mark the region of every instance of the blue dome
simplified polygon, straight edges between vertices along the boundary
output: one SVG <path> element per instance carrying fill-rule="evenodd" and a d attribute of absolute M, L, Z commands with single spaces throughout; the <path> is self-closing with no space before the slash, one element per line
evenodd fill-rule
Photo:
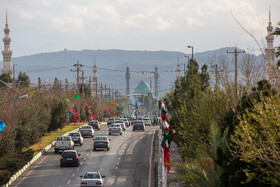
<path fill-rule="evenodd" d="M 137 86 L 134 91 L 133 93 L 135 94 L 139 93 L 143 94 L 141 93 L 146 94 L 147 94 L 151 91 L 150 87 L 147 83 L 142 80 Z"/>

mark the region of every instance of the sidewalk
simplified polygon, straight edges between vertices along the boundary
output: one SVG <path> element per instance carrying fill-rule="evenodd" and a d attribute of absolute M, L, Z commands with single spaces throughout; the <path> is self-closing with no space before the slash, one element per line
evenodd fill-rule
<path fill-rule="evenodd" d="M 171 164 L 174 163 L 182 163 L 183 161 L 183 160 L 179 152 L 179 147 L 173 142 L 171 143 L 170 152 L 171 150 L 170 155 L 170 160 Z M 173 167 L 172 166 L 168 175 L 168 179 L 170 179 L 178 176 L 178 174 L 176 172 L 176 168 Z M 173 182 L 168 185 L 170 187 L 179 187 L 184 186 L 182 182 Z"/>

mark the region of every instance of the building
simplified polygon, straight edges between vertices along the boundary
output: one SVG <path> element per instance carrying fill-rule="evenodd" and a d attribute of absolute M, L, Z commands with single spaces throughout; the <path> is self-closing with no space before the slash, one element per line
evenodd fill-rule
<path fill-rule="evenodd" d="M 6 12 L 6 22 L 4 30 L 4 36 L 3 40 L 4 44 L 4 50 L 2 51 L 3 59 L 3 66 L 2 73 L 10 73 L 12 76 L 13 70 L 12 62 L 11 55 L 12 57 L 12 52 L 10 48 L 10 46 L 11 38 L 9 36 L 10 30 L 8 26 L 8 15 Z"/>
<path fill-rule="evenodd" d="M 267 28 L 267 37 L 266 35 L 267 46 L 265 50 L 265 58 L 266 62 L 265 67 L 265 78 L 269 80 L 269 82 L 273 83 L 275 80 L 277 71 L 274 65 L 274 61 L 275 49 L 273 45 L 274 37 L 273 33 L 273 29 L 271 19 L 271 12 L 269 9 L 269 20 Z"/>

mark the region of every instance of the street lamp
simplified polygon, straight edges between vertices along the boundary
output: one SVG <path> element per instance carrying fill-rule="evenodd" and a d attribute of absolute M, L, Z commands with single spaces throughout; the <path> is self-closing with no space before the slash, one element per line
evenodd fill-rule
<path fill-rule="evenodd" d="M 17 66 L 17 64 L 14 64 L 13 67 L 13 79 L 15 79 L 15 66 Z"/>
<path fill-rule="evenodd" d="M 0 103 L 0 105 L 3 104 L 16 100 L 21 99 L 28 98 L 28 95 L 24 95 L 17 97 L 7 101 Z"/>
<path fill-rule="evenodd" d="M 193 46 L 187 46 L 188 48 L 192 48 L 192 61 L 193 59 Z"/>

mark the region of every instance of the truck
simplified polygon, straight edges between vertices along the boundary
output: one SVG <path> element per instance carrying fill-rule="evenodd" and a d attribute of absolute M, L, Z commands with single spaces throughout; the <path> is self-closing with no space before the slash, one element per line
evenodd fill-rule
<path fill-rule="evenodd" d="M 73 142 L 71 137 L 69 136 L 61 136 L 57 137 L 57 138 L 54 144 L 54 149 L 55 153 L 57 153 L 61 150 L 72 150 L 70 149 L 74 150 L 74 142 Z"/>

